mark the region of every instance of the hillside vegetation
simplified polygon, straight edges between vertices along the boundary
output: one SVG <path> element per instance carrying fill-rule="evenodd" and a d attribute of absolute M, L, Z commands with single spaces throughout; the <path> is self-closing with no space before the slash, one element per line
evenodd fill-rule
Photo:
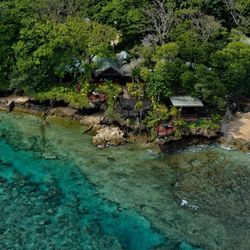
<path fill-rule="evenodd" d="M 250 96 L 250 0 L 185 0 L 181 1 L 167 0 L 104 0 L 100 1 L 94 0 L 1 0 L 0 7 L 0 90 L 9 89 L 16 89 L 30 95 L 48 91 L 52 94 L 53 89 L 62 87 L 69 90 L 70 98 L 65 97 L 65 90 L 62 94 L 64 99 L 74 99 L 74 104 L 76 96 L 72 92 L 76 83 L 80 83 L 83 89 L 85 84 L 91 83 L 96 65 L 93 60 L 94 56 L 114 58 L 116 53 L 124 50 L 128 52 L 129 56 L 126 63 L 138 60 L 138 66 L 132 70 L 132 76 L 135 89 L 139 89 L 143 81 L 143 96 L 162 103 L 171 95 L 186 95 L 199 96 L 212 110 L 221 110 L 235 97 L 243 95 Z M 85 106 L 85 99 L 78 107 Z"/>

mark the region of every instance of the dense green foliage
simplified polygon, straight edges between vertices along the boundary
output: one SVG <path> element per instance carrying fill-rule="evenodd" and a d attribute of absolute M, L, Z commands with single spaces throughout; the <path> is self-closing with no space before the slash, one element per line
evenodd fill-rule
<path fill-rule="evenodd" d="M 69 106 L 75 108 L 79 109 L 88 108 L 89 106 L 89 101 L 87 95 L 89 93 L 87 93 L 83 90 L 77 93 L 74 89 L 70 88 L 58 87 L 54 87 L 48 91 L 40 92 L 39 92 L 33 95 L 36 100 L 43 101 L 64 101 L 64 102 L 69 104 Z"/>
<path fill-rule="evenodd" d="M 130 52 L 130 57 L 140 62 L 138 67 L 133 71 L 133 84 L 129 85 L 132 95 L 139 100 L 146 97 L 163 104 L 169 95 L 190 95 L 199 96 L 211 109 L 220 110 L 224 108 L 228 101 L 238 96 L 250 96 L 250 0 L 185 0 L 181 1 L 167 0 L 104 0 L 100 1 L 94 0 L 40 0 L 36 1 L 28 0 L 0 0 L 0 90 L 9 89 L 17 89 L 31 95 L 35 95 L 44 100 L 50 96 L 56 99 L 61 98 L 76 107 L 85 107 L 87 102 L 79 93 L 74 93 L 76 83 L 82 83 L 91 82 L 96 65 L 93 61 L 94 56 L 105 57 L 115 57 L 114 53 L 123 50 Z M 110 84 L 110 92 L 115 91 Z M 65 92 L 69 93 L 67 98 Z"/>
<path fill-rule="evenodd" d="M 118 96 L 122 93 L 122 90 L 120 86 L 111 82 L 106 82 L 106 83 L 99 85 L 96 90 L 99 92 L 107 95 L 106 108 L 105 114 L 111 119 L 115 121 L 121 120 L 120 119 L 121 117 L 119 113 L 116 111 L 117 101 Z"/>

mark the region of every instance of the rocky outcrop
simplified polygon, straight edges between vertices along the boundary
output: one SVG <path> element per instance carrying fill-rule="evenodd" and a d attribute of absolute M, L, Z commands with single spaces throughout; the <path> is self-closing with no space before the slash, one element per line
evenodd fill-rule
<path fill-rule="evenodd" d="M 189 135 L 182 136 L 180 137 L 176 137 L 172 136 L 163 138 L 158 138 L 156 141 L 160 148 L 162 152 L 168 153 L 169 152 L 174 152 L 178 150 L 182 150 L 189 146 L 205 144 L 210 144 L 215 142 L 217 137 L 207 137 L 199 135 L 193 135 L 189 134 Z"/>
<path fill-rule="evenodd" d="M 117 127 L 107 127 L 100 129 L 97 133 L 97 135 L 93 137 L 93 143 L 94 145 L 104 147 L 110 145 L 114 146 L 121 145 L 126 143 L 124 136 L 125 135 L 123 131 L 122 131 Z"/>
<path fill-rule="evenodd" d="M 220 128 L 193 127 L 187 127 L 179 130 L 177 134 L 172 133 L 174 134 L 168 136 L 162 137 L 156 139 L 156 142 L 160 147 L 163 152 L 172 152 L 189 146 L 201 144 L 209 144 L 214 142 L 218 137 L 220 130 Z"/>
<path fill-rule="evenodd" d="M 100 124 L 104 117 L 104 115 L 102 114 L 94 114 L 92 115 L 82 116 L 80 122 L 83 125 L 87 126 Z"/>
<path fill-rule="evenodd" d="M 220 128 L 216 129 L 203 128 L 199 127 L 197 128 L 190 128 L 189 130 L 189 134 L 192 135 L 199 136 L 203 136 L 207 138 L 210 138 L 217 137 L 220 130 Z"/>
<path fill-rule="evenodd" d="M 78 110 L 68 107 L 58 107 L 56 108 L 50 109 L 50 110 L 48 114 L 48 115 L 52 115 L 56 116 L 61 117 L 73 118 L 75 114 L 76 114 Z"/>
<path fill-rule="evenodd" d="M 26 104 L 30 99 L 29 97 L 15 96 L 8 96 L 6 97 L 1 97 L 0 100 L 0 107 L 3 109 L 11 111 L 13 110 L 15 106 L 22 105 Z"/>
<path fill-rule="evenodd" d="M 82 116 L 80 120 L 80 124 L 84 126 L 88 126 L 88 131 L 95 131 L 95 132 L 105 127 L 103 126 L 105 125 L 101 125 L 101 121 L 103 120 L 104 116 L 103 114 L 94 114 L 92 115 Z"/>
<path fill-rule="evenodd" d="M 13 110 L 15 106 L 15 105 L 14 101 L 10 101 L 6 99 L 1 99 L 0 102 L 0 108 L 1 110 L 5 110 L 10 112 L 13 111 Z"/>
<path fill-rule="evenodd" d="M 26 96 L 22 96 L 14 98 L 14 100 L 12 100 L 16 103 L 15 104 L 19 105 L 23 105 L 27 103 L 28 101 L 29 103 L 30 98 Z"/>

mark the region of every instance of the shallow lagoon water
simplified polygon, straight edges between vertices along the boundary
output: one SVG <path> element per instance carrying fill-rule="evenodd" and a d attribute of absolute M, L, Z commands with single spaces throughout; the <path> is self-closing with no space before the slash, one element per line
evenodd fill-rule
<path fill-rule="evenodd" d="M 15 113 L 0 113 L 0 130 L 2 137 L 0 141 L 0 196 L 2 213 L 0 219 L 0 249 L 142 249 L 247 249 L 250 243 L 249 180 L 249 156 L 238 152 L 229 152 L 217 147 L 194 148 L 190 150 L 169 155 L 150 155 L 147 148 L 137 145 L 128 145 L 116 148 L 97 149 L 90 144 L 91 136 L 81 134 L 82 128 L 75 122 L 62 119 L 49 118 L 46 124 L 39 117 Z M 181 200 L 189 202 L 181 207 Z"/>
<path fill-rule="evenodd" d="M 55 247 L 58 249 L 118 249 L 122 248 L 129 249 L 149 249 L 154 246 L 159 245 L 164 240 L 162 236 L 154 232 L 150 229 L 150 224 L 146 219 L 135 212 L 129 210 L 119 211 L 119 207 L 115 204 L 104 200 L 97 196 L 94 188 L 87 180 L 76 166 L 71 166 L 71 164 L 60 160 L 46 160 L 37 158 L 37 155 L 32 152 L 22 151 L 16 151 L 2 141 L 0 141 L 0 168 L 1 178 L 0 183 L 1 189 L 1 212 L 1 230 L 0 243 L 1 249 L 49 249 Z"/>

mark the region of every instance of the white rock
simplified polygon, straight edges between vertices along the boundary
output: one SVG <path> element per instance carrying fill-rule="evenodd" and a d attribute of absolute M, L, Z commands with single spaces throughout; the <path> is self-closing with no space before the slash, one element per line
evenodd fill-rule
<path fill-rule="evenodd" d="M 93 137 L 93 144 L 97 146 L 99 145 L 103 146 L 110 145 L 115 146 L 125 144 L 124 132 L 122 131 L 117 127 L 112 127 L 114 128 L 108 127 L 107 127 L 100 129 L 97 133 L 97 135 Z"/>

